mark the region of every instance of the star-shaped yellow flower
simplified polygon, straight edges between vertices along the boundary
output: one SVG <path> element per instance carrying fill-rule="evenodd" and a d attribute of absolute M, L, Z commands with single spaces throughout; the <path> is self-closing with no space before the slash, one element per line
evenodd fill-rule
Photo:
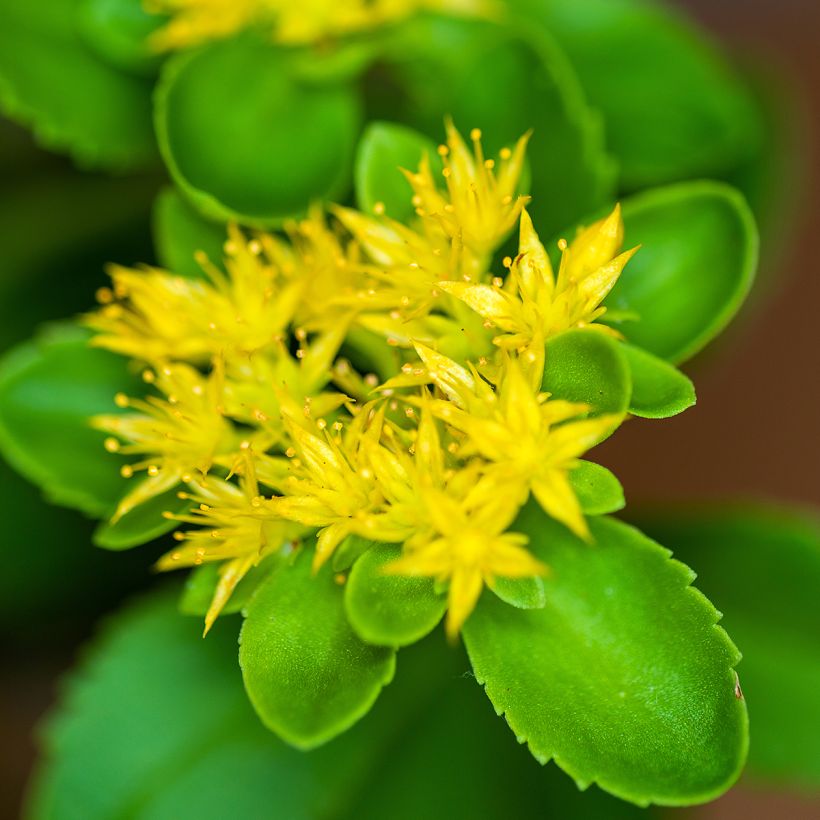
<path fill-rule="evenodd" d="M 440 289 L 460 299 L 501 332 L 494 340 L 503 349 L 526 351 L 535 372 L 543 368 L 544 344 L 550 337 L 567 329 L 591 326 L 598 331 L 618 335 L 616 331 L 603 324 L 594 324 L 607 311 L 602 303 L 617 281 L 624 267 L 637 251 L 637 247 L 619 254 L 623 239 L 623 225 L 620 208 L 616 206 L 610 215 L 583 230 L 569 246 L 563 243 L 561 263 L 557 277 L 526 210 L 521 213 L 519 251 L 514 260 L 509 260 L 510 271 L 505 283 L 500 279 L 492 284 L 443 281 L 438 284 Z"/>

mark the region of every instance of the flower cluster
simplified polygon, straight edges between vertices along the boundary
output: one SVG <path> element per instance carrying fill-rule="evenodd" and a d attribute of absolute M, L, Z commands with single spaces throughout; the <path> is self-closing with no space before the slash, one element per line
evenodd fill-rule
<path fill-rule="evenodd" d="M 122 467 L 125 476 L 147 473 L 122 500 L 115 517 L 179 485 L 192 510 L 176 518 L 194 527 L 175 534 L 179 545 L 159 562 L 162 569 L 220 562 L 220 579 L 205 625 L 209 628 L 243 576 L 268 556 L 300 542 L 313 552 L 317 570 L 347 541 L 401 543 L 403 555 L 387 571 L 434 578 L 448 590 L 448 633 L 456 635 L 484 587 L 499 578 L 533 577 L 548 571 L 526 548 L 526 537 L 509 529 L 531 495 L 546 512 L 585 539 L 589 531 L 567 475 L 582 454 L 608 434 L 621 418 L 591 415 L 589 406 L 551 398 L 542 388 L 546 339 L 572 327 L 613 334 L 600 320 L 603 301 L 633 252 L 620 253 L 623 231 L 619 208 L 559 246 L 561 257 L 557 275 L 525 209 L 529 199 L 518 191 L 527 138 L 494 159 L 485 158 L 477 130 L 470 147 L 449 122 L 446 145 L 439 147 L 444 181 L 436 179 L 426 156 L 416 171 L 404 171 L 413 189 L 414 218 L 411 224 L 394 221 L 378 206 L 373 216 L 346 208 L 316 209 L 278 235 L 229 229 L 223 270 L 201 255 L 202 278 L 184 278 L 159 269 L 111 269 L 112 286 L 99 291 L 100 308 L 85 320 L 96 332 L 92 343 L 143 362 L 148 398 L 115 397 L 123 412 L 95 418 L 94 425 L 110 434 L 105 447 L 136 458 Z M 507 276 L 493 276 L 494 255 L 518 222 L 521 236 L 517 256 L 502 260 Z M 376 372 L 361 372 L 351 363 L 363 361 Z"/>
<path fill-rule="evenodd" d="M 143 0 L 147 12 L 169 16 L 169 21 L 152 35 L 151 44 L 157 51 L 170 51 L 229 36 L 253 26 L 268 32 L 278 42 L 291 45 L 307 44 L 371 29 L 402 20 L 423 9 L 454 13 L 471 14 L 487 10 L 489 0 L 343 0 L 303 0 L 299 4 L 285 0 Z"/>

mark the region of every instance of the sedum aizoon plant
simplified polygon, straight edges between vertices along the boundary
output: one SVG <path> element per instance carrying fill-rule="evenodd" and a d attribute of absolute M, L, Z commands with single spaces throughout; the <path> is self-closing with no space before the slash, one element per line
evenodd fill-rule
<path fill-rule="evenodd" d="M 582 785 L 593 782 L 636 803 L 680 804 L 707 799 L 731 785 L 746 757 L 746 711 L 733 668 L 739 658 L 710 603 L 689 586 L 692 574 L 639 532 L 604 516 L 623 506 L 623 491 L 611 472 L 582 457 L 632 414 L 664 418 L 694 403 L 692 384 L 671 365 L 625 340 L 636 311 L 610 308 L 609 300 L 644 249 L 624 243 L 623 212 L 618 205 L 567 237 L 542 242 L 521 189 L 527 137 L 493 157 L 485 156 L 477 129 L 468 144 L 448 121 L 446 144 L 430 152 L 416 136 L 415 167 L 391 175 L 406 188 L 409 215 L 393 219 L 382 201 L 369 213 L 346 207 L 315 208 L 277 234 L 229 228 L 221 260 L 197 252 L 198 276 L 154 268 L 111 267 L 111 285 L 98 290 L 99 307 L 81 320 L 93 333 L 66 340 L 66 355 L 130 362 L 107 411 L 90 413 L 82 419 L 122 478 L 98 543 L 124 549 L 173 528 L 175 544 L 158 562 L 158 569 L 194 568 L 180 606 L 204 617 L 207 634 L 221 613 L 244 611 L 239 660 L 249 698 L 264 723 L 288 743 L 305 750 L 323 744 L 360 720 L 395 674 L 397 649 L 427 636 L 443 618 L 451 645 L 463 637 L 474 671 L 493 704 L 540 762 L 553 758 Z M 709 318 L 686 344 L 700 344 L 720 326 Z M 37 462 L 36 445 L 20 462 Z M 91 463 L 98 450 L 81 451 Z"/>

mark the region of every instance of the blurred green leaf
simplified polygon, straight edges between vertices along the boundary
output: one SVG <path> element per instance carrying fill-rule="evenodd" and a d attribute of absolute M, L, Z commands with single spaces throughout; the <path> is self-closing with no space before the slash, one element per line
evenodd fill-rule
<path fill-rule="evenodd" d="M 222 262 L 224 254 L 223 247 L 227 237 L 225 224 L 207 221 L 172 188 L 167 188 L 157 197 L 154 208 L 154 237 L 157 255 L 162 266 L 177 275 L 198 278 L 205 276 L 202 268 L 194 258 L 197 251 L 204 251 L 210 261 L 219 266 Z"/>
<path fill-rule="evenodd" d="M 343 197 L 348 187 L 361 114 L 357 91 L 352 85 L 341 83 L 320 85 L 301 81 L 289 62 L 288 53 L 251 34 L 245 34 L 175 56 L 165 64 L 156 97 L 155 116 L 159 145 L 173 178 L 184 195 L 207 219 L 234 220 L 259 227 L 274 227 L 286 217 L 302 214 L 313 199 Z"/>
<path fill-rule="evenodd" d="M 5 356 L 0 367 L 0 447 L 5 458 L 24 476 L 40 486 L 52 502 L 78 509 L 92 516 L 101 517 L 109 513 L 124 491 L 126 483 L 119 473 L 121 460 L 103 449 L 104 434 L 89 427 L 89 418 L 95 414 L 117 412 L 113 397 L 119 390 L 139 394 L 143 389 L 123 358 L 88 345 L 89 333 L 75 325 L 65 324 L 50 327 L 35 339 L 13 350 Z"/>
<path fill-rule="evenodd" d="M 78 26 L 88 45 L 104 60 L 115 68 L 138 76 L 152 78 L 157 74 L 163 57 L 152 52 L 148 42 L 149 36 L 164 23 L 162 16 L 146 12 L 141 0 L 78 0 Z"/>
<path fill-rule="evenodd" d="M 411 186 L 400 169 L 415 171 L 426 154 L 435 177 L 441 171 L 441 161 L 434 141 L 410 128 L 387 122 L 373 122 L 368 124 L 358 144 L 354 169 L 357 205 L 365 213 L 372 213 L 379 202 L 384 205 L 386 215 L 398 221 L 407 221 L 414 216 L 413 193 Z"/>
<path fill-rule="evenodd" d="M 723 509 L 677 509 L 648 516 L 644 522 L 649 532 L 669 545 L 678 557 L 698 569 L 698 585 L 726 614 L 725 623 L 744 655 L 739 677 L 751 712 L 751 743 L 747 772 L 750 778 L 777 786 L 816 790 L 820 784 L 820 697 L 820 654 L 818 648 L 820 621 L 817 592 L 820 587 L 820 522 L 816 516 L 782 510 L 735 506 Z"/>
<path fill-rule="evenodd" d="M 353 632 L 346 618 L 342 590 L 335 582 L 331 569 L 327 565 L 314 575 L 311 571 L 311 555 L 302 547 L 293 565 L 271 575 L 259 588 L 249 603 L 240 638 L 240 659 L 246 690 L 262 721 L 286 742 L 303 750 L 321 745 L 349 728 L 369 711 L 384 686 L 392 680 L 395 669 L 395 654 L 392 650 L 365 645 Z"/>
<path fill-rule="evenodd" d="M 432 631 L 442 618 L 446 609 L 446 598 L 435 593 L 432 579 L 387 574 L 383 571 L 390 563 L 400 558 L 403 551 L 399 545 L 375 544 L 356 561 L 346 582 L 344 598 L 345 610 L 349 623 L 358 636 L 367 643 L 383 646 L 399 647 L 414 643 Z"/>
<path fill-rule="evenodd" d="M 68 152 L 80 165 L 116 170 L 143 167 L 154 162 L 156 151 L 151 121 L 151 85 L 149 81 L 125 74 L 97 57 L 81 36 L 77 22 L 78 0 L 50 0 L 44 3 L 3 3 L 0 9 L 0 107 L 6 115 L 32 129 L 39 143 L 49 149 Z"/>
<path fill-rule="evenodd" d="M 742 305 L 754 279 L 758 254 L 758 237 L 754 219 L 744 199 L 735 189 L 721 183 L 691 182 L 651 190 L 624 200 L 625 247 L 643 245 L 624 270 L 606 301 L 607 305 L 617 311 L 633 312 L 640 317 L 619 327 L 630 342 L 673 363 L 680 363 L 694 355 L 723 330 Z"/>
<path fill-rule="evenodd" d="M 678 414 L 695 404 L 696 400 L 694 385 L 686 376 L 666 361 L 632 345 L 625 344 L 623 348 L 629 365 L 632 382 L 632 395 L 629 408 L 631 414 L 645 418 L 667 418 Z"/>
<path fill-rule="evenodd" d="M 531 188 L 534 198 L 529 208 L 539 232 L 548 236 L 612 197 L 615 170 L 604 148 L 599 118 L 586 103 L 581 85 L 565 55 L 550 35 L 531 26 L 429 16 L 420 16 L 385 38 L 381 63 L 373 73 L 373 81 L 392 83 L 375 115 L 407 123 L 440 141 L 443 118 L 450 113 L 465 135 L 474 127 L 481 128 L 486 155 L 493 155 L 534 128 L 528 153 L 532 177 Z"/>
<path fill-rule="evenodd" d="M 570 483 L 580 503 L 583 512 L 587 515 L 600 515 L 616 512 L 625 506 L 624 490 L 616 476 L 603 466 L 586 460 L 580 460 L 577 467 L 569 473 Z"/>
<path fill-rule="evenodd" d="M 235 669 L 235 634 L 229 623 L 218 624 L 205 640 L 199 639 L 198 626 L 176 614 L 172 595 L 163 594 L 129 607 L 110 624 L 68 684 L 62 703 L 45 728 L 46 755 L 39 768 L 26 815 L 32 820 L 109 820 L 113 817 L 138 817 L 142 820 L 217 820 L 274 816 L 298 820 L 385 820 L 472 816 L 488 820 L 606 817 L 610 820 L 630 820 L 648 815 L 593 788 L 582 795 L 555 767 L 541 768 L 492 714 L 482 693 L 468 674 L 463 653 L 432 639 L 402 652 L 401 671 L 369 716 L 334 743 L 307 754 L 289 748 L 260 726 L 248 705 Z"/>
<path fill-rule="evenodd" d="M 608 518 L 589 521 L 595 545 L 585 544 L 543 513 L 536 504 L 529 504 L 512 528 L 529 534 L 531 550 L 551 568 L 544 609 L 513 610 L 486 593 L 464 627 L 464 637 L 473 668 L 499 715 L 503 713 L 513 732 L 540 761 L 552 758 L 583 788 L 593 782 L 616 795 L 639 804 L 685 805 L 709 800 L 726 790 L 740 774 L 748 746 L 746 706 L 736 695 L 734 666 L 741 657 L 724 631 L 715 625 L 720 615 L 702 594 L 689 586 L 695 576 L 686 566 L 669 560 L 669 552 L 631 528 Z"/>
<path fill-rule="evenodd" d="M 752 94 L 707 35 L 687 20 L 682 12 L 666 4 L 625 0 L 515 0 L 524 15 L 542 23 L 566 51 L 591 104 L 603 113 L 608 144 L 619 161 L 622 186 L 629 190 L 704 175 L 722 175 L 732 171 L 754 154 L 761 140 L 761 119 Z"/>
<path fill-rule="evenodd" d="M 543 390 L 550 393 L 553 398 L 589 404 L 595 415 L 624 413 L 628 408 L 631 392 L 631 382 L 628 366 L 620 344 L 602 332 L 588 329 L 573 329 L 555 336 L 547 342 Z"/>

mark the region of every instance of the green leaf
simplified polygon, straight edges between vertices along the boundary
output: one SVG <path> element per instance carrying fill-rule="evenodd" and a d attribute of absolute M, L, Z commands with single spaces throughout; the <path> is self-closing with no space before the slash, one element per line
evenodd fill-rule
<path fill-rule="evenodd" d="M 15 349 L 5 356 L 0 367 L 0 446 L 6 459 L 29 480 L 39 485 L 53 502 L 78 509 L 96 518 L 107 515 L 125 491 L 126 481 L 119 474 L 121 460 L 103 449 L 104 434 L 89 427 L 89 418 L 95 414 L 115 412 L 114 397 L 119 390 L 139 395 L 144 388 L 129 370 L 125 359 L 103 350 L 89 347 L 89 333 L 74 325 L 53 325 L 34 340 Z"/>
<path fill-rule="evenodd" d="M 584 460 L 580 460 L 578 466 L 569 473 L 570 483 L 581 505 L 582 511 L 587 515 L 600 515 L 615 512 L 625 507 L 624 491 L 618 479 L 607 469 L 601 465 Z"/>
<path fill-rule="evenodd" d="M 394 83 L 374 116 L 408 123 L 436 140 L 441 140 L 443 117 L 450 113 L 465 136 L 475 126 L 482 130 L 485 153 L 492 156 L 533 128 L 529 151 L 533 199 L 529 208 L 539 232 L 547 236 L 608 200 L 613 194 L 615 170 L 606 152 L 600 120 L 586 102 L 581 85 L 564 53 L 548 32 L 526 25 L 421 15 L 384 38 L 382 65 L 373 75 Z M 370 92 L 367 98 L 372 107 L 375 94 Z"/>
<path fill-rule="evenodd" d="M 698 568 L 698 584 L 726 613 L 726 624 L 745 656 L 741 667 L 743 691 L 749 702 L 752 719 L 748 775 L 762 782 L 792 788 L 816 790 L 820 784 L 820 737 L 816 729 L 820 722 L 820 657 L 817 646 L 820 624 L 817 591 L 820 586 L 820 522 L 816 516 L 783 510 L 735 506 L 727 509 L 679 509 L 656 514 L 645 522 L 649 532 L 664 539 L 677 556 Z"/>
<path fill-rule="evenodd" d="M 632 395 L 629 408 L 631 414 L 645 418 L 667 418 L 678 414 L 697 403 L 694 385 L 686 376 L 669 363 L 646 351 L 625 343 L 623 347 L 629 365 L 632 382 Z"/>
<path fill-rule="evenodd" d="M 348 187 L 354 149 L 360 125 L 360 105 L 355 88 L 348 84 L 317 84 L 301 82 L 289 63 L 288 53 L 249 33 L 173 57 L 165 64 L 156 97 L 156 128 L 161 151 L 178 188 L 205 217 L 218 220 L 235 220 L 259 227 L 273 227 L 287 217 L 303 213 L 313 199 L 343 197 Z"/>
<path fill-rule="evenodd" d="M 609 145 L 619 162 L 623 187 L 632 189 L 704 175 L 722 174 L 734 169 L 755 151 L 761 139 L 760 115 L 748 88 L 706 36 L 679 11 L 666 5 L 625 0 L 517 0 L 528 15 L 545 25 L 566 51 L 592 105 L 602 113 Z"/>
<path fill-rule="evenodd" d="M 414 578 L 384 573 L 385 569 L 390 563 L 399 559 L 403 553 L 399 545 L 375 544 L 356 561 L 345 585 L 344 603 L 348 621 L 355 632 L 364 642 L 382 646 L 401 647 L 418 641 L 434 629 L 442 618 L 447 606 L 445 597 L 435 594 L 433 581 L 428 578 Z"/>
<path fill-rule="evenodd" d="M 562 333 L 547 341 L 543 389 L 555 398 L 575 402 L 587 403 L 592 407 L 594 415 L 625 413 L 629 405 L 632 386 L 627 362 L 620 345 L 604 333 L 589 329 L 574 329 Z"/>
<path fill-rule="evenodd" d="M 223 248 L 227 235 L 225 224 L 206 221 L 174 188 L 167 188 L 160 193 L 155 202 L 153 218 L 153 230 L 157 256 L 162 266 L 175 274 L 192 278 L 202 278 L 204 274 L 202 268 L 194 258 L 197 251 L 203 251 L 212 263 L 220 265 L 224 256 Z"/>
<path fill-rule="evenodd" d="M 235 671 L 236 637 L 230 623 L 218 623 L 205 641 L 199 637 L 198 625 L 175 614 L 173 595 L 165 593 L 130 607 L 112 621 L 62 691 L 62 704 L 47 722 L 45 756 L 38 768 L 26 813 L 30 820 L 108 820 L 116 816 L 158 820 L 282 817 L 304 820 L 321 817 L 331 820 L 414 820 L 423 817 L 479 817 L 483 820 L 539 820 L 545 816 L 571 820 L 593 817 L 628 820 L 647 815 L 594 789 L 582 794 L 554 766 L 542 770 L 487 708 L 483 694 L 467 672 L 467 659 L 438 640 L 429 640 L 403 651 L 400 673 L 368 717 L 337 741 L 308 754 L 287 747 L 263 728 L 251 711 Z"/>
<path fill-rule="evenodd" d="M 342 589 L 335 583 L 331 569 L 326 565 L 315 576 L 311 574 L 311 557 L 303 547 L 293 564 L 273 574 L 257 591 L 248 607 L 240 638 L 240 662 L 247 692 L 262 721 L 286 742 L 301 749 L 313 748 L 330 740 L 350 727 L 370 710 L 384 686 L 392 680 L 395 668 L 395 653 L 388 649 L 369 646 L 361 641 L 352 630 L 345 614 Z"/>
<path fill-rule="evenodd" d="M 125 550 L 151 541 L 169 532 L 178 526 L 178 521 L 164 517 L 164 513 L 182 514 L 190 509 L 191 503 L 178 498 L 174 489 L 153 498 L 135 508 L 113 523 L 104 520 L 93 533 L 93 542 L 96 546 L 112 550 Z M 129 486 L 126 492 L 130 492 L 133 488 Z"/>
<path fill-rule="evenodd" d="M 156 150 L 151 121 L 151 85 L 147 80 L 127 75 L 98 58 L 81 37 L 77 21 L 77 0 L 49 0 L 43 3 L 4 3 L 0 9 L 0 108 L 10 118 L 32 129 L 39 143 L 50 150 L 69 152 L 80 165 L 118 170 L 142 167 L 155 162 Z"/>
<path fill-rule="evenodd" d="M 735 694 L 738 653 L 724 631 L 716 625 L 720 615 L 702 594 L 689 586 L 695 576 L 685 565 L 669 560 L 669 552 L 626 525 L 605 518 L 590 521 L 594 545 L 584 544 L 530 503 L 512 529 L 529 534 L 531 550 L 552 569 L 544 609 L 523 611 L 506 608 L 492 595 L 484 595 L 463 630 L 473 668 L 498 713 L 503 714 L 515 734 L 539 760 L 553 759 L 583 787 L 593 782 L 617 796 L 641 804 L 683 805 L 710 800 L 727 789 L 739 775 L 747 752 L 747 719 L 745 702 Z"/>
<path fill-rule="evenodd" d="M 691 357 L 722 331 L 740 308 L 753 282 L 758 258 L 758 236 L 753 217 L 742 196 L 730 186 L 711 182 L 692 182 L 652 190 L 623 201 L 626 248 L 641 244 L 641 249 L 626 267 L 606 301 L 611 309 L 636 313 L 640 319 L 625 323 L 620 329 L 631 343 L 673 363 L 679 363 Z"/>
<path fill-rule="evenodd" d="M 415 209 L 412 203 L 413 190 L 400 169 L 415 171 L 423 157 L 427 156 L 435 177 L 441 171 L 441 162 L 436 145 L 432 140 L 410 128 L 387 122 L 374 122 L 368 124 L 358 144 L 354 167 L 357 206 L 364 212 L 372 213 L 378 203 L 384 204 L 386 215 L 398 221 L 407 221 L 414 216 Z"/>
<path fill-rule="evenodd" d="M 157 74 L 163 57 L 153 52 L 148 42 L 149 36 L 164 23 L 163 16 L 146 12 L 140 0 L 79 0 L 77 18 L 79 28 L 88 45 L 104 60 L 115 68 L 138 76 L 152 78 Z"/>
<path fill-rule="evenodd" d="M 498 577 L 490 588 L 499 599 L 512 606 L 521 609 L 539 609 L 544 607 L 546 603 L 546 592 L 543 580 L 537 577 L 515 579 Z"/>
<path fill-rule="evenodd" d="M 204 617 L 210 607 L 219 579 L 219 563 L 207 563 L 193 569 L 186 580 L 179 603 L 179 611 L 186 615 Z M 251 569 L 236 586 L 228 602 L 221 611 L 222 615 L 241 612 L 259 586 L 280 564 L 280 555 L 274 554 L 265 559 L 257 566 Z"/>

